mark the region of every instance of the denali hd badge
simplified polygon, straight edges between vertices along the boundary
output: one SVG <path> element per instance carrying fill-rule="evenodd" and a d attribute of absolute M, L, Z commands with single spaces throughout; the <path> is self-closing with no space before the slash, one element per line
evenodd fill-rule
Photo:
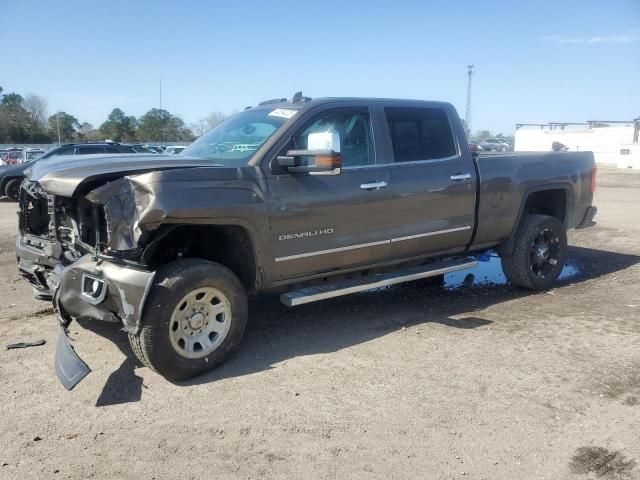
<path fill-rule="evenodd" d="M 281 241 L 286 240 L 309 237 L 313 237 L 315 236 L 333 234 L 335 230 L 332 228 L 326 228 L 324 229 L 295 233 L 279 235 L 278 239 Z"/>

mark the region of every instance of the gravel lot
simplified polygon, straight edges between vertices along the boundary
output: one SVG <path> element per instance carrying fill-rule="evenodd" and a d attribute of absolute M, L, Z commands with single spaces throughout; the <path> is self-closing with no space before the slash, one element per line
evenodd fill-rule
<path fill-rule="evenodd" d="M 73 323 L 70 330 L 77 350 L 93 371 L 73 392 L 64 391 L 52 369 L 58 328 L 49 304 L 33 300 L 30 287 L 18 277 L 13 250 L 16 227 L 15 203 L 0 202 L 0 336 L 3 344 L 45 338 L 45 346 L 19 350 L 0 350 L 0 478 L 219 478 L 418 478 L 529 479 L 640 478 L 640 173 L 601 168 L 596 203 L 600 210 L 596 228 L 570 232 L 570 267 L 556 289 L 534 295 L 502 284 L 495 262 L 484 265 L 475 278 L 449 277 L 452 288 L 431 292 L 419 284 L 410 284 L 288 309 L 271 296 L 253 301 L 246 339 L 235 357 L 220 369 L 186 384 L 172 384 L 131 360 L 127 340 L 114 324 Z"/>

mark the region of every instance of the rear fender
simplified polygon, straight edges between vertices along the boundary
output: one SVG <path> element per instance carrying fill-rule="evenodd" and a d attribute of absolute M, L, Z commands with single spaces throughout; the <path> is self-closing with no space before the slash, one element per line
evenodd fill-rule
<path fill-rule="evenodd" d="M 557 184 L 533 187 L 527 190 L 523 196 L 513 228 L 509 236 L 500 246 L 498 250 L 501 255 L 509 255 L 513 251 L 515 236 L 525 213 L 525 207 L 530 196 L 535 193 L 543 191 L 562 190 L 566 193 L 566 199 L 563 224 L 566 230 L 569 228 L 571 215 L 573 210 L 574 201 L 573 194 L 572 185 L 568 183 L 559 183 Z"/>

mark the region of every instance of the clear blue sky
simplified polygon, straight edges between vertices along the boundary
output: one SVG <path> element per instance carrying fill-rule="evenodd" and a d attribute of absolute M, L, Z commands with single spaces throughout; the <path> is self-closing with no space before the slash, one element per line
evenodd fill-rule
<path fill-rule="evenodd" d="M 299 89 L 309 96 L 373 96 L 444 100 L 453 103 L 464 117 L 466 94 L 466 64 L 475 63 L 473 114 L 473 128 L 512 133 L 516 122 L 579 121 L 590 119 L 629 119 L 640 115 L 640 0 L 423 1 L 287 1 L 243 0 L 211 1 L 113 0 L 100 2 L 67 0 L 0 0 L 0 84 L 6 91 L 44 95 L 52 113 L 60 108 L 97 127 L 115 106 L 136 117 L 158 105 L 158 81 L 163 78 L 163 107 L 190 123 L 214 110 L 229 112 L 273 97 L 290 96 Z"/>

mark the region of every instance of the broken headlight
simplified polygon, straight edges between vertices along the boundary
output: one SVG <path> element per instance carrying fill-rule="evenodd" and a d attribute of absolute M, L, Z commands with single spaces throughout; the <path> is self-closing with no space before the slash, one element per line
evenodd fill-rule
<path fill-rule="evenodd" d="M 106 223 L 107 239 L 101 239 L 101 244 L 106 244 L 107 250 L 111 253 L 119 252 L 124 253 L 137 249 L 140 232 L 138 225 L 138 211 L 132 183 L 126 177 L 106 184 L 90 192 L 86 197 L 90 201 L 102 206 Z"/>

